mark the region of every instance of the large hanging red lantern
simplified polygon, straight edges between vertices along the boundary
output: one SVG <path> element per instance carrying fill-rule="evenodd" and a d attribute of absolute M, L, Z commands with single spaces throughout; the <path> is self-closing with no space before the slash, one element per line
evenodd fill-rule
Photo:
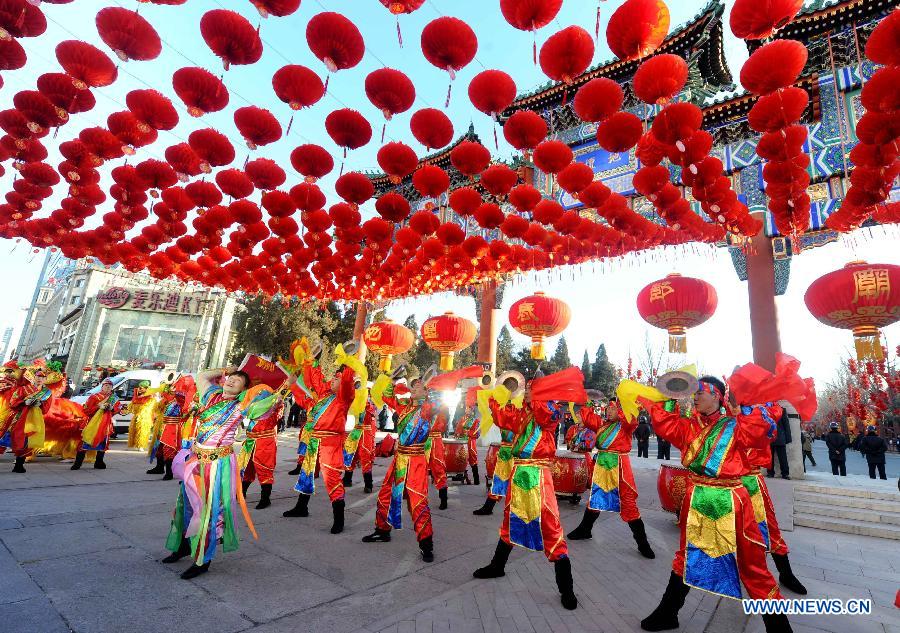
<path fill-rule="evenodd" d="M 503 126 L 504 137 L 510 145 L 521 151 L 531 151 L 546 138 L 548 130 L 546 121 L 536 112 L 529 110 L 518 110 L 512 114 Z"/>
<path fill-rule="evenodd" d="M 410 119 L 410 128 L 413 136 L 429 150 L 442 148 L 449 144 L 453 137 L 453 124 L 444 112 L 434 108 L 425 108 L 415 112 Z"/>
<path fill-rule="evenodd" d="M 463 141 L 456 146 L 450 153 L 450 159 L 452 164 L 457 170 L 471 178 L 480 173 L 489 165 L 491 157 L 490 153 L 482 144 L 472 141 Z"/>
<path fill-rule="evenodd" d="M 473 343 L 478 332 L 474 323 L 464 318 L 454 315 L 451 311 L 440 316 L 428 318 L 421 326 L 421 337 L 429 347 L 440 353 L 440 370 L 448 371 L 453 369 L 454 354 L 464 349 Z"/>
<path fill-rule="evenodd" d="M 200 20 L 200 27 L 201 35 L 214 54 L 221 58 L 226 71 L 233 65 L 248 65 L 256 63 L 262 57 L 263 47 L 259 34 L 249 21 L 237 12 L 225 9 L 213 9 L 206 12 Z"/>
<path fill-rule="evenodd" d="M 730 16 L 729 23 L 733 34 L 737 37 L 743 39 L 763 39 L 772 36 L 774 32 L 786 25 L 797 15 L 803 6 L 803 0 L 735 0 Z"/>
<path fill-rule="evenodd" d="M 154 89 L 139 89 L 130 91 L 126 96 L 126 105 L 137 118 L 156 130 L 171 130 L 176 126 L 179 120 L 178 114 L 169 98 Z"/>
<path fill-rule="evenodd" d="M 100 37 L 116 54 L 123 61 L 133 60 L 144 61 L 155 59 L 161 52 L 161 42 L 159 36 L 151 24 L 136 12 L 119 7 L 107 7 L 97 12 L 95 20 Z"/>
<path fill-rule="evenodd" d="M 386 320 L 369 325 L 364 331 L 363 340 L 367 347 L 380 355 L 379 370 L 385 372 L 391 372 L 392 356 L 404 353 L 411 348 L 415 340 L 414 333 L 407 328 L 390 320 Z"/>
<path fill-rule="evenodd" d="M 604 77 L 599 77 L 591 80 L 581 86 L 575 96 L 573 103 L 573 108 L 578 116 L 585 122 L 598 122 L 604 120 L 621 109 L 624 99 L 624 95 L 620 86 L 614 81 Z"/>
<path fill-rule="evenodd" d="M 754 51 L 741 68 L 740 75 L 741 85 L 747 90 L 758 95 L 766 95 L 778 89 L 792 85 L 796 82 L 806 63 L 808 55 L 808 51 L 803 43 L 795 40 L 785 40 L 779 39 L 768 43 Z"/>
<path fill-rule="evenodd" d="M 236 127 L 251 150 L 257 149 L 257 147 L 267 145 L 280 139 L 282 135 L 282 128 L 278 121 L 270 111 L 256 106 L 246 106 L 235 110 L 233 117 Z"/>
<path fill-rule="evenodd" d="M 594 40 L 586 30 L 576 25 L 572 25 L 556 33 L 546 40 L 540 49 L 539 62 L 542 70 L 551 80 L 570 84 L 588 68 L 593 57 L 594 51 Z"/>
<path fill-rule="evenodd" d="M 349 204 L 358 206 L 371 198 L 374 194 L 374 186 L 370 179 L 362 173 L 354 172 L 349 172 L 340 176 L 335 182 L 334 188 L 336 193 Z M 323 205 L 325 201 L 322 195 L 322 201 L 319 206 Z"/>
<path fill-rule="evenodd" d="M 312 144 L 306 144 L 295 147 L 290 156 L 291 163 L 295 170 L 306 178 L 307 182 L 314 182 L 318 179 L 330 173 L 334 166 L 334 162 L 332 156 L 325 149 L 318 145 Z"/>
<path fill-rule="evenodd" d="M 372 129 L 367 119 L 360 112 L 347 108 L 343 108 L 329 113 L 325 121 L 325 127 L 328 134 L 337 145 L 343 148 L 345 157 L 348 150 L 354 150 L 364 146 L 372 139 Z"/>
<path fill-rule="evenodd" d="M 103 87 L 112 84 L 117 77 L 117 68 L 109 58 L 101 51 L 95 47 L 85 42 L 74 40 L 66 40 L 58 44 L 55 50 L 57 59 L 65 72 L 74 80 L 76 87 L 83 89 L 89 87 Z"/>
<path fill-rule="evenodd" d="M 670 25 L 670 15 L 666 4 L 661 0 L 626 0 L 612 15 L 607 24 L 606 36 L 609 47 L 616 56 L 623 60 L 630 60 L 645 57 L 653 53 L 664 41 Z"/>
<path fill-rule="evenodd" d="M 500 8 L 504 18 L 514 28 L 525 31 L 534 31 L 543 27 L 550 23 L 558 14 L 562 5 L 562 0 L 500 0 Z"/>
<path fill-rule="evenodd" d="M 413 83 L 403 72 L 389 68 L 380 68 L 368 74 L 365 79 L 364 86 L 366 95 L 372 104 L 381 111 L 386 120 L 390 120 L 392 116 L 406 111 L 411 108 L 415 100 L 416 92 Z"/>
<path fill-rule="evenodd" d="M 90 90 L 81 90 L 74 86 L 71 77 L 62 73 L 46 73 L 38 77 L 36 84 L 38 90 L 42 93 L 56 106 L 62 109 L 69 114 L 74 114 L 89 111 L 96 105 L 96 99 Z M 129 109 L 133 109 L 129 104 Z"/>
<path fill-rule="evenodd" d="M 403 179 L 414 171 L 418 164 L 418 158 L 414 150 L 404 143 L 398 142 L 390 142 L 381 147 L 377 153 L 376 158 L 379 165 L 395 184 L 399 184 Z"/>
<path fill-rule="evenodd" d="M 686 330 L 701 324 L 708 320 L 716 310 L 718 298 L 714 287 L 705 281 L 673 273 L 644 287 L 637 295 L 637 308 L 642 318 L 649 324 L 667 330 L 669 334 L 669 351 L 673 353 L 683 353 L 687 352 L 686 337 Z"/>
<path fill-rule="evenodd" d="M 216 112 L 225 108 L 229 100 L 229 94 L 223 82 L 207 70 L 197 67 L 187 67 L 176 70 L 172 77 L 173 89 L 186 106 L 190 116 L 199 117 L 210 112 Z"/>
<path fill-rule="evenodd" d="M 285 103 L 293 110 L 298 110 L 305 107 L 310 107 L 319 101 L 325 93 L 325 86 L 316 73 L 307 67 L 299 65 L 286 65 L 274 73 L 272 79 L 273 90 L 278 98 Z"/>
<path fill-rule="evenodd" d="M 824 275 L 811 284 L 804 297 L 807 307 L 816 319 L 829 326 L 852 331 L 858 358 L 880 360 L 884 358 L 879 330 L 900 320 L 900 266 L 889 264 L 869 264 L 857 261 L 849 263 L 843 268 Z"/>
<path fill-rule="evenodd" d="M 440 69 L 447 71 L 453 80 L 456 73 L 472 61 L 477 51 L 478 45 L 477 37 L 471 27 L 463 21 L 454 17 L 444 16 L 435 19 L 425 26 L 421 35 L 421 45 L 424 56 L 433 65 Z"/>
<path fill-rule="evenodd" d="M 883 19 L 877 25 L 870 35 L 865 47 L 865 56 L 874 63 L 889 66 L 900 66 L 900 47 L 897 43 L 900 39 L 900 10 L 895 9 Z"/>
<path fill-rule="evenodd" d="M 41 10 L 37 7 L 37 3 L 28 2 L 21 0 L 7 0 L 0 4 L 0 27 L 8 37 L 2 39 L 36 37 L 46 32 L 47 24 L 46 18 Z"/>
<path fill-rule="evenodd" d="M 566 143 L 556 140 L 548 140 L 541 143 L 535 148 L 533 157 L 535 165 L 544 172 L 548 174 L 556 174 L 571 163 L 574 157 L 573 152 Z"/>
<path fill-rule="evenodd" d="M 688 77 L 688 66 L 684 59 L 678 55 L 668 54 L 661 54 L 649 58 L 640 65 L 633 78 L 633 89 L 636 96 L 646 103 L 653 105 L 667 103 L 672 99 L 683 89 Z"/>
<path fill-rule="evenodd" d="M 324 12 L 316 14 L 307 24 L 306 33 L 307 42 L 314 55 L 324 63 L 330 72 L 351 68 L 357 65 L 361 60 L 365 51 L 365 46 L 363 38 L 355 24 L 341 14 L 333 12 Z"/>
<path fill-rule="evenodd" d="M 510 325 L 518 332 L 531 338 L 531 358 L 538 360 L 545 360 L 545 339 L 560 334 L 568 325 L 571 319 L 571 311 L 568 305 L 561 300 L 546 296 L 542 291 L 517 301 L 510 307 L 509 316 Z"/>

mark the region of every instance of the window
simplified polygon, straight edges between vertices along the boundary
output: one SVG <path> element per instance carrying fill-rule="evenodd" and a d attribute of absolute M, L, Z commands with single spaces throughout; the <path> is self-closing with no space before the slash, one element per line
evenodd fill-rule
<path fill-rule="evenodd" d="M 75 281 L 74 287 L 76 288 L 80 288 L 83 286 L 84 282 L 84 278 L 80 278 Z"/>
<path fill-rule="evenodd" d="M 70 300 L 70 305 L 75 305 L 79 303 L 81 298 L 81 295 L 72 295 L 71 299 Z"/>

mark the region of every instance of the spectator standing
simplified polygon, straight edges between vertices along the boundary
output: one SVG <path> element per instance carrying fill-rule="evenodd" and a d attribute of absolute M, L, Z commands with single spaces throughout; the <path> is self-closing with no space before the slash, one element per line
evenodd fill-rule
<path fill-rule="evenodd" d="M 839 431 L 837 421 L 830 423 L 830 431 L 826 435 L 825 442 L 829 452 L 829 459 L 831 463 L 833 475 L 846 476 L 846 451 L 849 445 L 847 438 L 844 434 Z"/>
<path fill-rule="evenodd" d="M 885 440 L 877 434 L 876 427 L 872 425 L 866 426 L 866 435 L 860 440 L 859 447 L 860 452 L 866 457 L 870 478 L 875 480 L 877 469 L 879 478 L 885 480 L 886 478 L 886 461 L 885 454 L 887 447 Z"/>
<path fill-rule="evenodd" d="M 816 464 L 812 451 L 812 445 L 814 440 L 812 434 L 806 431 L 801 431 L 801 443 L 803 458 L 804 473 L 806 470 L 806 460 L 809 459 L 814 468 Z"/>
<path fill-rule="evenodd" d="M 639 413 L 639 423 L 634 433 L 634 437 L 637 439 L 638 457 L 648 458 L 649 446 L 649 439 L 651 432 L 651 428 L 649 423 L 647 414 L 643 412 Z"/>
<path fill-rule="evenodd" d="M 790 432 L 790 424 L 789 415 L 784 409 L 777 423 L 777 435 L 770 445 L 772 460 L 768 473 L 769 477 L 773 477 L 775 472 L 775 464 L 776 456 L 779 463 L 781 479 L 790 479 L 789 467 L 786 447 L 792 440 Z"/>
<path fill-rule="evenodd" d="M 657 459 L 663 459 L 668 461 L 670 459 L 670 455 L 671 443 L 658 435 L 657 436 Z"/>

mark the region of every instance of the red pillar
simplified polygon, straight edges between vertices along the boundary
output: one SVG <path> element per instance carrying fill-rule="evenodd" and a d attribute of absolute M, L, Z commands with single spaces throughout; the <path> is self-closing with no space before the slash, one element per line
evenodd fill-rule
<path fill-rule="evenodd" d="M 774 372 L 776 354 L 781 351 L 777 312 L 775 300 L 775 276 L 773 250 L 771 241 L 763 229 L 751 239 L 751 248 L 746 257 L 750 319 L 754 363 Z M 754 214 L 758 218 L 764 222 L 764 214 Z"/>
<path fill-rule="evenodd" d="M 357 354 L 358 358 L 364 362 L 367 354 L 367 348 L 363 339 L 363 334 L 365 330 L 368 311 L 368 304 L 360 299 L 357 303 L 357 310 L 353 333 L 353 340 L 358 342 L 359 346 Z"/>
<path fill-rule="evenodd" d="M 480 307 L 477 361 L 481 363 L 490 363 L 493 369 L 496 369 L 496 361 L 499 309 L 496 308 L 497 292 L 496 282 L 487 282 L 482 285 L 480 292 Z"/>

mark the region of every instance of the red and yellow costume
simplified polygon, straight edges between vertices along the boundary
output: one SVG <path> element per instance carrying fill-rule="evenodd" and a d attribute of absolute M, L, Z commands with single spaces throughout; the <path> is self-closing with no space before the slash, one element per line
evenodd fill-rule
<path fill-rule="evenodd" d="M 36 451 L 41 449 L 44 443 L 45 429 L 43 416 L 50 408 L 53 396 L 48 386 L 38 386 L 23 378 L 17 386 L 12 389 L 9 395 L 8 403 L 10 414 L 6 424 L 6 431 L 0 439 L 0 451 L 4 451 L 8 448 L 19 458 L 25 458 L 33 456 Z"/>
<path fill-rule="evenodd" d="M 10 404 L 10 398 L 14 390 L 18 385 L 22 374 L 22 370 L 16 361 L 8 361 L 0 370 L 0 438 L 4 438 L 7 434 L 11 426 L 13 410 Z M 0 455 L 8 448 L 0 443 Z"/>
<path fill-rule="evenodd" d="M 768 447 L 764 450 L 752 449 L 748 452 L 748 458 L 753 468 L 749 474 L 743 478 L 744 485 L 750 495 L 755 518 L 769 551 L 775 554 L 785 556 L 789 554 L 789 549 L 782 535 L 776 516 L 773 502 L 763 476 L 760 469 L 771 465 L 771 453 Z"/>
<path fill-rule="evenodd" d="M 364 413 L 359 416 L 353 429 L 347 436 L 344 442 L 343 454 L 344 466 L 347 471 L 352 471 L 358 464 L 363 474 L 371 473 L 374 461 L 375 441 L 377 414 L 374 403 L 368 399 Z"/>
<path fill-rule="evenodd" d="M 466 405 L 462 419 L 459 420 L 454 429 L 454 436 L 459 439 L 463 439 L 467 441 L 467 462 L 469 466 L 477 466 L 478 462 L 477 444 L 477 440 L 480 436 L 480 422 L 477 408 L 475 405 L 475 398 L 476 390 L 470 389 L 467 394 Z"/>
<path fill-rule="evenodd" d="M 242 481 L 246 484 L 258 479 L 261 485 L 274 484 L 274 470 L 276 465 L 277 445 L 276 439 L 278 424 L 283 413 L 284 403 L 280 402 L 264 415 L 249 422 L 239 459 Z"/>
<path fill-rule="evenodd" d="M 691 472 L 679 518 L 680 545 L 672 564 L 673 572 L 682 578 L 685 584 L 727 597 L 741 599 L 741 583 L 750 598 L 781 598 L 780 591 L 766 564 L 766 543 L 754 516 L 753 503 L 742 479 L 753 471 L 754 467 L 748 455 L 752 450 L 767 450 L 773 433 L 772 425 L 758 407 L 744 407 L 739 415 L 733 417 L 717 411 L 709 415 L 697 414 L 689 418 L 681 416 L 674 400 L 658 404 L 642 398 L 640 403 L 650 412 L 656 434 L 680 449 L 683 465 Z"/>
<path fill-rule="evenodd" d="M 447 489 L 447 479 L 445 453 L 443 438 L 444 434 L 447 430 L 448 416 L 445 408 L 440 408 L 431 426 L 429 433 L 429 440 L 426 444 L 426 460 L 432 481 L 437 490 Z"/>
<path fill-rule="evenodd" d="M 630 522 L 640 518 L 640 513 L 636 504 L 638 493 L 631 466 L 629 455 L 632 445 L 632 435 L 637 426 L 637 418 L 628 421 L 620 411 L 615 421 L 609 421 L 603 415 L 585 407 L 579 413 L 583 426 L 596 434 L 595 444 L 597 449 L 594 459 L 591 492 L 587 510 L 596 512 L 605 511 L 618 512 L 623 521 Z M 617 403 L 608 406 L 618 407 Z"/>
<path fill-rule="evenodd" d="M 160 453 L 164 462 L 172 461 L 182 447 L 182 428 L 185 416 L 184 411 L 184 395 L 167 389 L 163 391 L 160 406 L 162 421 L 162 426 L 157 449 Z"/>
<path fill-rule="evenodd" d="M 114 434 L 115 430 L 112 416 L 121 409 L 122 405 L 113 391 L 108 394 L 100 392 L 89 397 L 84 406 L 85 413 L 88 417 L 88 421 L 82 429 L 82 444 L 79 452 L 86 451 L 96 451 L 101 452 L 107 450 L 110 436 Z"/>
<path fill-rule="evenodd" d="M 127 410 L 132 416 L 129 425 L 127 445 L 130 448 L 147 449 L 150 441 L 157 414 L 158 400 L 157 396 L 158 390 L 142 386 L 138 386 L 135 390 L 131 401 L 127 406 Z"/>

